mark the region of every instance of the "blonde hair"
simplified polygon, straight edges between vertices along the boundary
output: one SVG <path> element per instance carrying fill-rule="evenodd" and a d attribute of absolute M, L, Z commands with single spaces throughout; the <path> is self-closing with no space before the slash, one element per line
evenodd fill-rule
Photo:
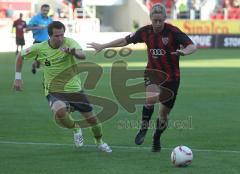
<path fill-rule="evenodd" d="M 166 16 L 166 9 L 164 5 L 160 3 L 157 3 L 153 5 L 150 11 L 150 18 L 151 18 L 153 14 L 162 14 L 166 19 L 167 14 Z"/>

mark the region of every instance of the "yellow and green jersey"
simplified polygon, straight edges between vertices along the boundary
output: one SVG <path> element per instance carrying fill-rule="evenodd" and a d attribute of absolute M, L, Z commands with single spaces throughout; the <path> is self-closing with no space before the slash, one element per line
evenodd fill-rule
<path fill-rule="evenodd" d="M 40 62 L 40 65 L 43 70 L 44 80 L 45 95 L 48 95 L 49 92 L 76 92 L 81 90 L 81 83 L 78 71 L 77 65 L 77 61 L 74 56 L 63 52 L 61 49 L 66 48 L 72 48 L 81 49 L 80 45 L 72 39 L 68 38 L 64 38 L 64 41 L 61 47 L 56 49 L 51 47 L 48 41 L 32 45 L 31 47 L 26 49 L 22 51 L 21 55 L 24 60 L 36 60 Z"/>

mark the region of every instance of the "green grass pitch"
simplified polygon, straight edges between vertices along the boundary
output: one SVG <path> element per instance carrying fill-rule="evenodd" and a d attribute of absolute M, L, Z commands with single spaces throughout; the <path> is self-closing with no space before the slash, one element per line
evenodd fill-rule
<path fill-rule="evenodd" d="M 128 113 L 118 102 L 111 91 L 110 80 L 110 73 L 111 65 L 114 61 L 121 60 L 128 62 L 129 68 L 143 69 L 146 61 L 146 51 L 133 51 L 129 57 L 122 57 L 118 55 L 111 59 L 103 58 L 103 52 L 94 57 L 93 52 L 87 52 L 87 61 L 94 62 L 103 66 L 103 74 L 95 90 L 85 90 L 89 93 L 109 98 L 116 102 L 119 107 L 117 114 L 109 120 L 103 123 L 104 139 L 113 149 L 112 155 L 99 152 L 94 145 L 90 129 L 84 129 L 85 146 L 81 149 L 74 149 L 72 139 L 72 132 L 68 130 L 57 127 L 53 120 L 52 114 L 43 93 L 42 84 L 42 71 L 33 76 L 30 71 L 31 62 L 24 62 L 23 72 L 24 86 L 24 92 L 15 92 L 11 89 L 14 78 L 14 69 L 15 57 L 14 53 L 0 53 L 0 170 L 0 174 L 73 174 L 77 173 L 92 174 L 143 174 L 147 173 L 166 174 L 239 174 L 240 170 L 239 162 L 240 158 L 240 114 L 239 109 L 240 97 L 240 49 L 200 49 L 195 54 L 185 57 L 181 57 L 181 84 L 175 106 L 170 116 L 170 127 L 162 137 L 162 144 L 163 148 L 161 153 L 150 153 L 151 142 L 153 130 L 150 129 L 142 146 L 135 146 L 134 140 L 137 129 L 135 124 L 140 118 L 141 108 L 138 104 L 136 113 Z M 193 151 L 194 156 L 193 163 L 185 168 L 175 168 L 170 161 L 170 153 L 174 147 L 181 144 L 190 147 Z M 158 111 L 157 106 L 153 118 L 156 118 Z M 83 81 L 86 73 L 81 75 Z M 78 117 L 77 113 L 73 114 Z"/>

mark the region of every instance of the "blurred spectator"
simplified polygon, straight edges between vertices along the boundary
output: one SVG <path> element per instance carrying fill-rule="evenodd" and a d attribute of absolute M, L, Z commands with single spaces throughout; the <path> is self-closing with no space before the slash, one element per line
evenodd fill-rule
<path fill-rule="evenodd" d="M 82 0 L 73 0 L 72 5 L 73 3 L 73 10 L 76 8 L 81 8 L 82 6 Z"/>
<path fill-rule="evenodd" d="M 223 8 L 229 9 L 233 7 L 233 0 L 224 0 L 223 3 Z"/>
<path fill-rule="evenodd" d="M 223 7 L 225 10 L 225 15 L 226 17 L 224 18 L 231 19 L 240 19 L 240 11 L 239 7 L 240 3 L 239 0 L 224 0 L 223 3 Z"/>
<path fill-rule="evenodd" d="M 6 11 L 6 17 L 8 18 L 12 18 L 14 11 L 11 4 L 10 6 L 9 4 L 9 6 Z"/>
<path fill-rule="evenodd" d="M 0 4 L 0 18 L 5 18 L 6 16 L 7 11 L 6 7 L 5 7 Z"/>
<path fill-rule="evenodd" d="M 189 18 L 189 10 L 188 1 L 186 0 L 178 0 L 177 3 L 178 18 L 182 19 L 186 19 Z"/>
<path fill-rule="evenodd" d="M 37 14 L 38 15 L 32 17 L 28 25 L 27 30 L 32 30 L 34 41 L 34 43 L 40 43 L 49 39 L 48 32 L 48 28 L 47 30 L 48 25 L 52 22 L 52 18 L 48 16 L 48 14 L 50 10 L 50 6 L 47 4 L 43 4 L 41 7 L 41 12 Z M 38 62 L 36 60 L 32 65 L 32 73 L 35 74 L 36 72 L 36 68 L 40 67 L 39 66 Z"/>
<path fill-rule="evenodd" d="M 67 16 L 65 12 L 60 8 L 57 9 L 58 18 L 67 18 Z"/>
<path fill-rule="evenodd" d="M 64 3 L 67 5 L 71 4 L 72 6 L 72 7 L 73 12 L 75 8 L 81 8 L 82 6 L 82 0 L 63 0 L 63 4 Z"/>
<path fill-rule="evenodd" d="M 240 8 L 240 0 L 233 0 L 233 6 L 239 8 Z"/>
<path fill-rule="evenodd" d="M 24 34 L 24 30 L 27 26 L 25 21 L 22 19 L 23 15 L 21 12 L 18 19 L 14 21 L 12 28 L 16 28 L 16 47 L 17 45 L 16 50 L 16 54 L 18 54 L 18 48 L 20 44 L 21 47 L 21 52 L 23 48 L 23 47 L 25 44 Z"/>
<path fill-rule="evenodd" d="M 240 15 L 239 0 L 218 0 L 218 4 L 217 4 L 215 9 L 211 15 L 211 19 L 240 19 Z M 220 4 L 222 5 L 217 5 Z"/>
<path fill-rule="evenodd" d="M 199 19 L 200 17 L 200 6 L 201 0 L 192 0 L 190 5 L 190 9 L 193 14 L 191 15 L 193 15 L 192 18 L 193 19 Z"/>
<path fill-rule="evenodd" d="M 47 4 L 45 4 L 41 6 L 41 12 L 34 16 L 33 16 L 29 22 L 27 29 L 30 30 L 32 30 L 34 41 L 34 43 L 39 43 L 48 40 L 48 33 L 47 28 L 49 23 L 50 24 L 52 22 L 52 18 L 48 16 L 48 14 L 50 10 L 50 6 Z"/>

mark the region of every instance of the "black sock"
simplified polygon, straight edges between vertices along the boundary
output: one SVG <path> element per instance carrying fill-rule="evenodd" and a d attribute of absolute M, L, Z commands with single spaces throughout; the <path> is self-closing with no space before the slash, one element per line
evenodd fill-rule
<path fill-rule="evenodd" d="M 158 118 L 156 122 L 156 127 L 154 135 L 154 138 L 160 138 L 161 134 L 165 131 L 168 125 L 168 121 L 167 120 L 165 121 L 161 120 Z"/>
<path fill-rule="evenodd" d="M 148 129 L 149 123 L 150 120 L 154 111 L 154 106 L 150 106 L 146 107 L 148 106 L 143 106 L 142 113 L 142 119 L 141 130 L 145 130 Z"/>

